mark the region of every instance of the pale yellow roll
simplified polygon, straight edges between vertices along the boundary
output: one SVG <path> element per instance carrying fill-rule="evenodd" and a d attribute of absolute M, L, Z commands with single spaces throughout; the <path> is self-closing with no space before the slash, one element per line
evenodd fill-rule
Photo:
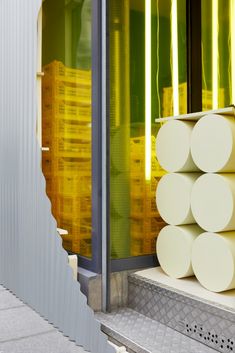
<path fill-rule="evenodd" d="M 195 173 L 171 173 L 163 176 L 160 180 L 157 187 L 156 194 L 156 200 L 157 208 L 161 216 L 165 222 L 169 224 L 174 225 L 188 224 L 195 223 L 195 220 L 191 211 L 191 194 L 194 183 L 201 174 Z"/>
<path fill-rule="evenodd" d="M 202 229 L 196 225 L 178 226 L 171 226 L 169 225 L 163 228 L 158 235 L 156 247 L 157 255 L 160 265 L 166 274 L 173 278 L 181 278 L 191 276 L 194 274 L 191 262 L 191 258 L 192 246 L 194 241 L 198 235 L 202 233 Z"/>
<path fill-rule="evenodd" d="M 223 233 L 203 233 L 194 241 L 192 252 L 192 264 L 194 272 L 199 282 L 207 289 L 214 292 L 220 292 L 235 288 L 235 232 L 227 232 Z"/>
<path fill-rule="evenodd" d="M 176 120 L 171 120 L 162 125 L 162 126 L 159 130 L 156 141 L 156 155 L 159 163 L 163 169 L 169 172 L 188 172 L 199 171 L 195 164 L 192 158 L 190 149 L 191 143 L 191 136 L 192 132 L 195 122 Z"/>
<path fill-rule="evenodd" d="M 191 138 L 191 151 L 194 162 L 203 172 L 235 172 L 235 121 L 234 117 L 223 116 L 215 114 L 208 114 L 199 120 L 194 127 Z"/>
<path fill-rule="evenodd" d="M 201 176 L 197 179 L 192 189 L 191 202 L 191 206 L 194 217 L 199 226 L 205 230 L 211 232 L 215 232 L 235 230 L 235 174 L 209 174 L 209 173 Z"/>

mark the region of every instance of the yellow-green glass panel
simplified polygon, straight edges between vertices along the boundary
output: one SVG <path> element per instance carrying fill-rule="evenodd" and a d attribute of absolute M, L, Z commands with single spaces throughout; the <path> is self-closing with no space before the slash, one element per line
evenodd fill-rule
<path fill-rule="evenodd" d="M 235 17 L 233 0 L 202 0 L 202 109 L 205 110 L 215 109 L 224 107 L 234 103 L 232 96 L 232 92 L 234 85 L 234 79 L 232 79 L 232 73 L 234 69 L 234 58 L 233 54 L 235 42 L 234 39 L 234 21 Z"/>
<path fill-rule="evenodd" d="M 144 0 L 109 0 L 109 50 L 110 60 L 109 64 L 110 86 L 110 158 L 111 162 L 110 173 L 110 208 L 111 253 L 112 258 L 123 258 L 151 254 L 155 252 L 156 238 L 164 223 L 157 212 L 155 194 L 158 181 L 164 173 L 156 160 L 155 149 L 156 135 L 159 127 L 155 122 L 156 118 L 181 114 L 187 112 L 186 45 L 186 0 Z"/>

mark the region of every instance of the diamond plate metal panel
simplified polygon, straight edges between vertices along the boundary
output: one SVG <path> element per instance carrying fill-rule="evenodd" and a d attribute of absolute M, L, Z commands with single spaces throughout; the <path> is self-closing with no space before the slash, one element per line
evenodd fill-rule
<path fill-rule="evenodd" d="M 222 352 L 230 352 L 235 351 L 235 315 L 233 311 L 228 311 L 228 309 L 220 305 L 217 307 L 206 301 L 193 297 L 188 296 L 184 293 L 169 287 L 134 274 L 129 276 L 129 307 L 144 315 L 186 335 L 211 347 Z"/>
<path fill-rule="evenodd" d="M 105 314 L 101 313 L 97 314 L 97 318 L 101 321 L 103 330 L 109 335 L 135 352 L 140 353 L 211 353 L 216 351 L 170 328 L 135 311 L 128 308 L 124 308 L 113 312 L 109 314 Z"/>
<path fill-rule="evenodd" d="M 0 113 L 0 160 L 1 164 L 0 187 L 0 283 L 17 295 L 21 300 L 28 304 L 57 327 L 66 335 L 90 352 L 100 353 L 116 351 L 107 342 L 106 336 L 102 333 L 91 309 L 87 306 L 86 299 L 81 292 L 79 283 L 73 280 L 72 271 L 69 266 L 67 253 L 62 248 L 61 239 L 56 232 L 56 223 L 51 214 L 51 206 L 45 191 L 45 181 L 41 169 L 41 152 L 37 141 L 36 132 L 37 104 L 37 84 L 36 80 L 37 64 L 37 19 L 42 0 L 0 0 L 0 7 Z"/>

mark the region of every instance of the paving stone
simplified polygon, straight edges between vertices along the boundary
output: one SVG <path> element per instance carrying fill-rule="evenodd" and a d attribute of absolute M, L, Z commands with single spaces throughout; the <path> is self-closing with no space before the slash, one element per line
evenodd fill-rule
<path fill-rule="evenodd" d="M 39 334 L 35 336 L 31 336 L 27 338 L 21 339 L 0 344 L 0 353 L 86 353 L 82 348 L 75 345 L 75 343 L 70 341 L 59 332 L 54 332 L 43 334 Z"/>
<path fill-rule="evenodd" d="M 23 302 L 22 302 L 8 291 L 6 290 L 1 290 L 1 287 L 0 289 L 0 311 L 12 308 L 21 307 L 19 306 L 24 306 Z"/>
<path fill-rule="evenodd" d="M 0 285 L 0 353 L 78 353 L 85 353 L 84 349 L 77 346 L 51 325 L 30 308 L 24 304 L 11 293 Z"/>
<path fill-rule="evenodd" d="M 0 313 L 0 343 L 24 337 L 28 337 L 28 336 L 50 331 L 55 329 L 49 323 L 44 320 L 37 314 L 33 310 L 26 306 L 21 306 L 23 307 L 14 308 L 7 310 L 2 310 Z"/>

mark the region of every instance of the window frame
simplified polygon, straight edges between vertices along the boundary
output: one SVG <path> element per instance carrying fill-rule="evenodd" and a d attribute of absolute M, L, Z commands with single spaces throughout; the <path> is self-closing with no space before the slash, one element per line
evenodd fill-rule
<path fill-rule="evenodd" d="M 92 257 L 91 259 L 78 255 L 79 266 L 83 267 L 96 273 L 108 273 L 112 272 L 156 266 L 158 263 L 156 255 L 147 255 L 118 259 L 110 259 L 110 221 L 108 216 L 110 207 L 110 162 L 109 139 L 109 66 L 109 17 L 108 0 L 102 0 L 101 5 L 94 1 L 92 7 L 92 212 Z M 187 87 L 188 113 L 201 111 L 202 103 L 202 84 L 201 80 L 202 62 L 198 59 L 201 55 L 201 0 L 187 0 L 186 2 L 187 60 Z M 106 184 L 102 183 L 102 180 L 106 180 Z M 102 129 L 105 125 L 106 129 Z"/>

